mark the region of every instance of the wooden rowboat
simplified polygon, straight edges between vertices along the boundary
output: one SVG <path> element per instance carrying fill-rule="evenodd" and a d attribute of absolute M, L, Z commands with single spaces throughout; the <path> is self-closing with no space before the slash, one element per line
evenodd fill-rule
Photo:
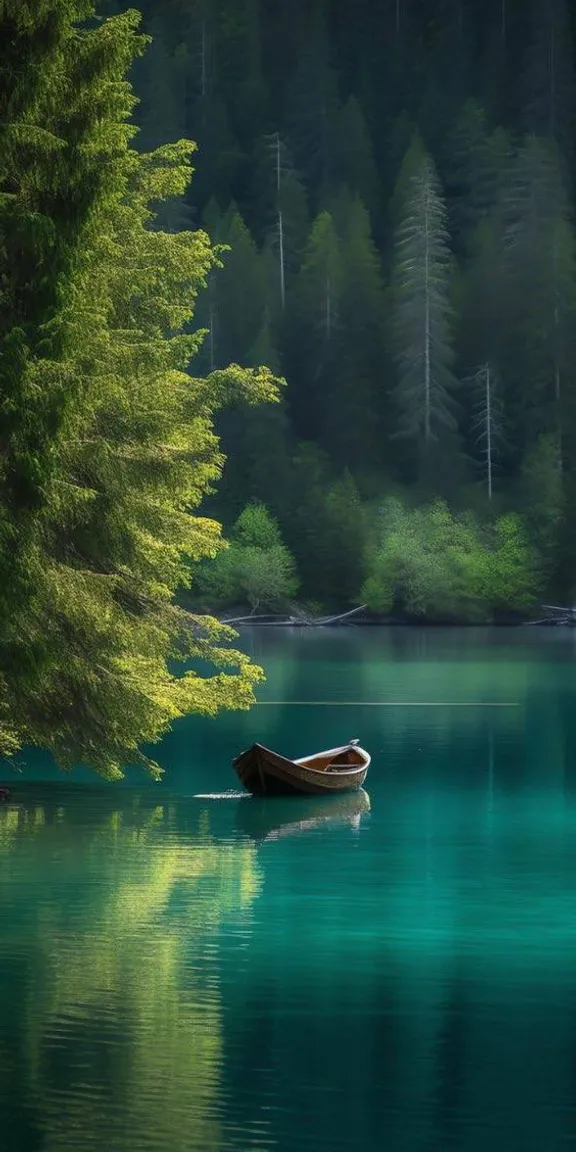
<path fill-rule="evenodd" d="M 355 740 L 346 745 L 296 760 L 291 760 L 257 743 L 253 745 L 234 760 L 233 765 L 243 785 L 253 795 L 266 796 L 304 794 L 325 796 L 358 790 L 365 783 L 371 757 Z"/>

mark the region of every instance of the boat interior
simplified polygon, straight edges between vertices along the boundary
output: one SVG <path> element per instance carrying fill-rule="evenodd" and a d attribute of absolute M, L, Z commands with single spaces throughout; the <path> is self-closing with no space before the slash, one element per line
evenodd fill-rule
<path fill-rule="evenodd" d="M 362 766 L 365 762 L 365 755 L 356 747 L 352 746 L 341 749 L 333 750 L 296 761 L 297 763 L 317 771 L 335 771 Z"/>

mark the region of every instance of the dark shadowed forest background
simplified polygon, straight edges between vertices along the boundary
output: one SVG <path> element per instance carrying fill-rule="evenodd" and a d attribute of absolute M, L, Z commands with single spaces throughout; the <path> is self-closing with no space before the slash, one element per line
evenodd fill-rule
<path fill-rule="evenodd" d="M 324 605 L 367 602 L 377 611 L 474 618 L 526 610 L 545 594 L 568 598 L 574 594 L 576 429 L 576 255 L 574 225 L 576 77 L 572 8 L 565 0 L 301 0 L 144 0 L 144 27 L 154 41 L 134 70 L 141 150 L 183 137 L 196 140 L 195 176 L 187 196 L 161 205 L 157 226 L 171 231 L 200 226 L 228 250 L 198 305 L 195 321 L 210 330 L 194 372 L 229 364 L 267 364 L 287 380 L 280 404 L 229 409 L 218 422 L 227 461 L 223 482 L 207 507 L 251 556 L 251 580 L 235 581 L 229 553 L 199 573 L 195 590 L 211 604 L 239 601 L 252 581 L 251 603 L 274 602 L 286 594 Z M 236 525 L 248 503 L 264 503 L 278 529 L 257 505 Z M 257 562 L 258 549 L 267 551 L 266 579 Z"/>

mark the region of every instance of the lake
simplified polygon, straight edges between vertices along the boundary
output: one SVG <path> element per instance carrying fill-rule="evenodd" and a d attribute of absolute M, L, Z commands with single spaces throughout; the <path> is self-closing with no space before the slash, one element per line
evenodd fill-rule
<path fill-rule="evenodd" d="M 576 1140 L 576 632 L 561 630 L 245 630 L 241 642 L 269 674 L 252 713 L 179 723 L 160 751 L 167 775 L 159 786 L 133 774 L 119 787 L 83 775 L 64 781 L 38 756 L 30 756 L 24 777 L 3 772 L 15 802 L 0 808 L 0 1152 L 451 1152 L 556 1152 Z M 253 801 L 238 794 L 229 759 L 256 738 L 295 757 L 356 736 L 374 755 L 365 794 L 335 802 Z"/>

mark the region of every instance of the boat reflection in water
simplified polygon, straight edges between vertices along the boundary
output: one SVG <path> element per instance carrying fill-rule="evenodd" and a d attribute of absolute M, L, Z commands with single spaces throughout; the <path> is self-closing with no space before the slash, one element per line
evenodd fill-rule
<path fill-rule="evenodd" d="M 239 831 L 260 843 L 278 840 L 290 836 L 332 826 L 341 827 L 347 824 L 357 831 L 370 812 L 370 799 L 367 792 L 361 789 L 357 792 L 327 797 L 262 798 L 254 797 L 243 799 L 238 805 L 236 824 Z"/>

